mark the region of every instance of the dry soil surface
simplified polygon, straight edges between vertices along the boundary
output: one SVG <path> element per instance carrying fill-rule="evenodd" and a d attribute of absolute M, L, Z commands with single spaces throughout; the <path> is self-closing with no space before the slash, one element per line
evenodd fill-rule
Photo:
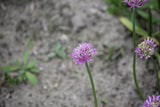
<path fill-rule="evenodd" d="M 74 48 L 78 46 L 78 44 L 88 41 L 97 49 L 98 53 L 90 64 L 98 99 L 103 98 L 108 98 L 107 102 L 98 100 L 99 107 L 141 107 L 143 103 L 140 99 L 136 89 L 132 75 L 132 37 L 126 33 L 124 26 L 119 22 L 118 17 L 111 15 L 106 11 L 107 7 L 103 0 L 36 0 L 32 1 L 26 0 L 21 0 L 21 3 L 17 0 L 0 0 L 0 60 L 1 58 L 0 65 L 1 68 L 7 64 L 11 64 L 16 59 L 23 61 L 23 54 L 27 49 L 25 39 L 30 38 L 34 43 L 30 60 L 35 59 L 39 62 L 35 65 L 41 69 L 41 71 L 38 77 L 38 84 L 34 86 L 28 83 L 22 83 L 16 86 L 6 84 L 0 87 L 0 107 L 94 107 L 94 101 L 89 78 L 85 67 L 81 66 L 75 65 L 71 55 Z M 141 88 L 146 97 L 157 93 L 155 75 L 151 61 L 147 62 L 137 59 L 137 78 Z M 54 46 L 58 41 L 62 46 L 66 48 L 67 59 L 62 59 L 58 57 L 49 60 L 47 56 L 53 49 Z M 110 46 L 114 46 L 116 51 L 112 54 L 116 59 L 107 61 L 105 59 L 106 52 Z M 118 50 L 122 48 L 125 52 L 125 56 Z M 4 76 L 1 72 L 0 77 L 2 81 Z M 75 69 L 78 73 L 74 73 Z"/>

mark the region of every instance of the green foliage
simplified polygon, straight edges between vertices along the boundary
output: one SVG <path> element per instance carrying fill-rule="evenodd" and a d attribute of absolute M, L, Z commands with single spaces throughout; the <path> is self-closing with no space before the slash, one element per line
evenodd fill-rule
<path fill-rule="evenodd" d="M 121 53 L 124 57 L 125 56 L 125 52 L 123 48 L 120 48 Z"/>
<path fill-rule="evenodd" d="M 108 101 L 108 99 L 106 98 L 99 98 L 99 101 L 102 101 L 107 103 Z"/>
<path fill-rule="evenodd" d="M 157 58 L 160 66 L 160 54 L 157 52 L 154 53 L 154 54 Z"/>
<path fill-rule="evenodd" d="M 140 8 L 142 9 L 146 9 L 151 8 L 158 12 L 159 12 L 158 1 L 156 0 L 149 0 L 145 5 Z"/>
<path fill-rule="evenodd" d="M 127 28 L 131 31 L 133 31 L 133 26 L 132 21 L 131 21 L 125 17 L 119 17 L 120 22 Z M 142 36 L 143 36 L 147 37 L 148 35 L 148 33 L 144 30 L 138 26 L 136 24 L 135 29 L 136 33 Z"/>
<path fill-rule="evenodd" d="M 28 51 L 27 50 L 24 54 L 23 60 L 24 58 L 24 64 L 26 65 L 28 58 L 30 52 Z"/>
<path fill-rule="evenodd" d="M 119 56 L 121 55 L 122 56 L 126 55 L 125 54 L 125 52 L 123 48 L 122 47 L 118 48 L 117 48 L 113 46 L 109 46 L 107 50 L 107 54 L 105 56 L 105 60 L 114 60 Z"/>
<path fill-rule="evenodd" d="M 72 38 L 73 35 L 69 34 L 68 33 L 68 37 L 71 38 Z"/>
<path fill-rule="evenodd" d="M 76 74 L 80 73 L 76 70 L 74 70 L 74 73 Z"/>
<path fill-rule="evenodd" d="M 48 58 L 50 58 L 50 59 L 55 57 L 58 56 L 63 59 L 66 59 L 66 55 L 65 48 L 61 46 L 61 44 L 60 43 L 56 43 L 55 47 L 54 45 L 53 53 L 52 51 L 49 55 L 48 53 Z"/>
<path fill-rule="evenodd" d="M 99 98 L 99 101 L 103 102 L 105 105 L 105 107 L 108 107 L 109 105 L 109 103 L 113 102 L 111 101 L 106 98 Z"/>
<path fill-rule="evenodd" d="M 109 60 L 110 59 L 114 60 L 113 57 L 114 50 L 114 46 L 109 46 L 108 48 L 108 52 L 105 57 L 105 60 Z"/>
<path fill-rule="evenodd" d="M 143 19 L 148 20 L 148 16 L 149 17 L 147 13 L 141 10 L 137 10 L 138 15 L 142 17 Z M 152 16 L 152 24 L 155 24 L 160 26 L 160 19 L 159 19 L 156 17 Z"/>
<path fill-rule="evenodd" d="M 33 40 L 32 42 L 28 37 L 26 40 L 26 45 L 30 48 L 32 48 L 34 44 Z"/>
<path fill-rule="evenodd" d="M 52 52 L 49 54 L 48 55 L 49 60 L 50 59 L 56 57 L 56 53 Z"/>
<path fill-rule="evenodd" d="M 31 73 L 36 73 L 40 72 L 40 69 L 35 67 L 35 65 L 37 62 L 36 60 L 28 61 L 29 56 L 30 52 L 28 51 L 27 50 L 24 54 L 24 58 L 23 56 L 24 61 L 21 65 L 20 62 L 18 60 L 14 61 L 14 65 L 8 65 L 4 67 L 3 66 L 3 70 L 2 68 L 3 72 L 5 72 L 5 80 L 9 82 L 10 83 L 17 84 L 23 81 L 24 81 L 28 80 L 30 83 L 34 85 L 37 84 L 37 80 L 35 75 Z M 15 73 L 16 75 L 14 76 L 10 75 L 10 73 Z"/>
<path fill-rule="evenodd" d="M 129 16 L 130 14 L 129 15 L 129 10 L 126 9 L 126 4 L 121 1 L 123 0 L 104 0 L 105 2 L 109 7 L 107 10 L 110 14 L 115 14 L 119 16 L 120 15 L 124 15 Z"/>
<path fill-rule="evenodd" d="M 109 13 L 118 15 L 119 17 L 120 15 L 120 20 L 124 26 L 128 28 L 131 32 L 132 30 L 132 21 L 126 17 L 130 16 L 129 17 L 131 16 L 131 10 L 127 7 L 127 3 L 123 3 L 122 1 L 124 0 L 104 0 L 107 5 L 109 5 L 109 8 L 108 9 Z M 149 8 L 156 10 L 155 11 L 158 13 L 160 13 L 160 11 L 158 7 L 158 1 L 156 0 L 149 0 L 145 5 L 139 8 L 137 8 L 137 12 L 139 16 L 147 21 L 149 20 L 147 11 L 145 10 Z M 143 30 L 144 29 L 139 26 L 139 24 L 138 26 L 139 22 L 136 22 L 137 26 L 136 24 L 136 33 L 139 35 L 144 36 L 148 36 L 147 32 Z M 156 25 L 160 26 L 160 19 L 152 16 L 152 23 Z"/>
<path fill-rule="evenodd" d="M 151 35 L 154 37 L 158 36 L 159 34 L 160 36 L 160 31 L 157 31 L 159 32 L 155 32 L 155 33 Z"/>
<path fill-rule="evenodd" d="M 38 68 L 33 68 L 32 67 L 31 72 L 36 73 L 40 72 L 40 69 Z"/>
<path fill-rule="evenodd" d="M 29 72 L 24 73 L 26 74 L 26 76 L 31 84 L 36 85 L 37 84 L 37 80 L 36 76 Z"/>
<path fill-rule="evenodd" d="M 29 63 L 27 67 L 28 68 L 33 68 L 37 62 L 38 61 L 34 60 L 30 62 Z"/>
<path fill-rule="evenodd" d="M 129 6 L 127 6 L 127 3 L 121 2 L 124 0 L 104 0 L 105 2 L 109 7 L 107 10 L 110 14 L 115 14 L 119 16 L 130 16 L 131 14 L 130 13 L 131 9 L 130 11 Z M 146 9 L 151 8 L 160 13 L 160 11 L 158 7 L 158 1 L 156 0 L 150 0 L 143 6 L 139 8 L 145 10 Z M 143 12 L 147 13 L 144 11 L 143 11 Z"/>
<path fill-rule="evenodd" d="M 10 65 L 3 67 L 3 69 L 2 70 L 6 73 L 17 70 L 19 68 L 16 66 L 11 66 Z"/>
<path fill-rule="evenodd" d="M 136 29 L 135 27 L 136 34 L 140 35 L 141 36 L 146 37 L 150 36 L 155 40 L 157 44 L 160 44 L 160 32 L 158 31 L 152 34 L 153 35 L 148 35 L 148 32 L 143 29 L 147 29 L 146 28 L 142 28 L 140 25 L 139 20 L 144 19 L 145 19 L 146 23 L 150 23 L 149 18 L 150 20 L 148 10 L 149 9 L 155 10 L 153 11 L 159 14 L 160 12 L 160 7 L 158 1 L 159 0 L 149 0 L 146 4 L 141 7 L 136 9 L 137 11 L 137 15 L 139 16 L 136 21 Z M 113 14 L 118 15 L 121 22 L 124 26 L 132 32 L 133 30 L 132 19 L 130 19 L 131 15 L 131 10 L 127 7 L 127 3 L 123 3 L 122 1 L 124 0 L 104 0 L 105 2 L 109 7 L 108 9 L 107 9 L 109 13 Z M 154 16 L 152 16 L 152 25 L 160 26 L 160 18 L 158 18 Z M 155 52 L 155 56 L 156 56 L 159 62 L 160 65 L 160 52 Z M 109 58 L 111 55 L 112 54 L 107 54 L 105 58 L 105 59 L 109 59 Z"/>

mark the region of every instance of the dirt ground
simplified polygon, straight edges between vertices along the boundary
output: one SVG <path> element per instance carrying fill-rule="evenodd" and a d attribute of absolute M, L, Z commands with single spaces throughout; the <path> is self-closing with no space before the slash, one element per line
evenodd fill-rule
<path fill-rule="evenodd" d="M 26 49 L 25 42 L 26 38 L 30 38 L 34 43 L 30 60 L 33 59 L 39 60 L 36 66 L 42 70 L 38 78 L 38 84 L 34 86 L 28 83 L 27 84 L 23 83 L 16 86 L 6 84 L 0 87 L 0 107 L 94 107 L 94 101 L 89 78 L 85 67 L 81 66 L 75 65 L 71 55 L 74 48 L 78 46 L 78 44 L 88 41 L 97 49 L 98 53 L 90 64 L 98 99 L 102 98 L 106 98 L 109 100 L 105 102 L 99 100 L 98 103 L 99 107 L 142 107 L 143 102 L 140 99 L 133 81 L 132 72 L 132 39 L 131 35 L 127 34 L 123 25 L 119 22 L 118 17 L 111 15 L 106 11 L 107 7 L 103 0 L 36 0 L 32 1 L 26 0 L 21 0 L 21 3 L 17 0 L 0 0 L 0 60 L 0 69 L 7 64 L 11 64 L 16 59 L 23 61 L 23 54 Z M 157 93 L 155 74 L 151 62 L 146 62 L 137 58 L 137 77 L 141 88 L 145 96 L 145 97 Z M 58 57 L 49 60 L 47 56 L 52 50 L 54 46 L 58 41 L 61 45 L 66 48 L 67 58 L 65 60 Z M 114 51 L 115 60 L 106 61 L 104 58 L 106 54 L 105 53 L 109 46 L 113 46 L 117 49 L 124 49 L 126 55 L 122 55 L 120 51 Z M 3 72 L 0 75 L 1 80 L 3 80 Z M 75 74 L 74 69 L 79 72 Z"/>

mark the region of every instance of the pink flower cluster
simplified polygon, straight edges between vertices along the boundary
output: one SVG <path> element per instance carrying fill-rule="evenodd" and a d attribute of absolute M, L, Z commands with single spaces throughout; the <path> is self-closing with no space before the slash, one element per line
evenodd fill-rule
<path fill-rule="evenodd" d="M 80 44 L 79 47 L 75 48 L 72 54 L 72 57 L 75 59 L 76 63 L 76 64 L 83 65 L 87 62 L 90 61 L 92 61 L 92 56 L 95 54 L 97 54 L 97 52 L 95 48 L 92 48 L 92 45 L 89 43 L 82 43 L 84 44 Z"/>
<path fill-rule="evenodd" d="M 147 100 L 144 102 L 143 107 L 160 107 L 160 95 L 157 96 L 153 95 L 154 96 L 149 96 Z"/>
<path fill-rule="evenodd" d="M 122 2 L 126 2 L 130 7 L 131 8 L 135 9 L 136 5 L 138 7 L 140 7 L 145 4 L 146 4 L 148 0 L 125 0 Z"/>
<path fill-rule="evenodd" d="M 136 52 L 139 57 L 140 55 L 141 60 L 144 56 L 146 60 L 147 59 L 152 55 L 153 55 L 154 51 L 154 48 L 158 45 L 156 44 L 155 44 L 153 39 L 150 39 L 148 36 L 148 38 L 144 40 L 144 41 L 139 44 L 135 51 Z"/>

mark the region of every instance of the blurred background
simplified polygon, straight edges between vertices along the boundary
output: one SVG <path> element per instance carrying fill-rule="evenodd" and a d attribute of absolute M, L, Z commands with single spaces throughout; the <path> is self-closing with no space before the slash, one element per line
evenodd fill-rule
<path fill-rule="evenodd" d="M 85 67 L 77 65 L 76 66 L 71 54 L 72 54 L 74 48 L 78 46 L 79 43 L 89 42 L 96 48 L 98 53 L 89 64 L 91 68 L 91 71 L 95 85 L 99 107 L 141 107 L 143 103 L 139 96 L 132 77 L 132 54 L 133 50 L 132 45 L 132 29 L 130 29 L 131 17 L 131 11 L 127 5 L 120 0 L 0 0 L 0 107 L 94 107 L 94 101 L 90 81 Z M 157 44 L 159 43 L 160 39 L 159 31 L 160 21 L 159 22 L 160 17 L 158 8 L 158 4 L 156 0 L 153 0 L 145 6 L 137 10 L 137 20 L 138 32 L 136 32 L 138 36 L 137 40 L 141 39 L 147 35 L 148 23 L 147 8 L 151 8 L 153 16 L 153 34 Z M 146 97 L 157 93 L 155 74 L 153 66 L 150 60 L 145 61 L 137 58 L 137 78 L 141 89 Z M 12 68 L 13 72 L 8 73 L 4 72 L 2 68 L 7 65 L 16 65 L 21 67 L 16 69 Z M 160 62 L 159 50 L 157 47 L 157 54 L 155 55 L 157 66 Z M 32 71 L 34 75 L 28 73 L 28 77 L 18 76 L 24 73 L 24 71 L 28 72 Z M 29 68 L 25 68 L 25 59 L 32 62 Z M 7 68 L 8 72 L 12 69 Z M 25 53 L 29 51 L 28 55 Z M 18 79 L 21 82 L 17 82 Z"/>

